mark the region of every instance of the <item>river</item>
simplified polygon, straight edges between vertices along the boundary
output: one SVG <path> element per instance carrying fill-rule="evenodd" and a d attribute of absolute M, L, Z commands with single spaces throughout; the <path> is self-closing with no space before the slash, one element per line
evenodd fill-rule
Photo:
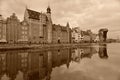
<path fill-rule="evenodd" d="M 76 48 L 68 48 L 49 50 L 22 50 L 4 51 L 0 51 L 0 80 L 120 80 L 120 44 L 116 43 L 113 43 L 109 44 L 105 44 L 89 46 L 83 46 Z"/>

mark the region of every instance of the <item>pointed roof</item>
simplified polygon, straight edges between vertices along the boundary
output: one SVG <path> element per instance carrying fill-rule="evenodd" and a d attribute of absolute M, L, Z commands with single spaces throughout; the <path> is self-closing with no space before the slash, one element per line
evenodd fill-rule
<path fill-rule="evenodd" d="M 21 23 L 20 21 L 21 25 L 29 25 L 27 21 L 25 20 L 24 19 Z"/>
<path fill-rule="evenodd" d="M 69 23 L 68 21 L 66 26 L 69 27 Z"/>

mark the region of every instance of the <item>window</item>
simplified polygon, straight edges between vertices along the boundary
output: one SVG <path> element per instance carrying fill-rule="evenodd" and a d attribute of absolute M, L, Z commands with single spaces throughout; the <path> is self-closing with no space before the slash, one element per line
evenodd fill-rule
<path fill-rule="evenodd" d="M 24 36 L 25 39 L 27 39 L 27 36 Z"/>
<path fill-rule="evenodd" d="M 21 28 L 24 30 L 24 27 Z"/>
<path fill-rule="evenodd" d="M 24 36 L 22 36 L 22 39 L 24 39 Z"/>
<path fill-rule="evenodd" d="M 22 31 L 22 34 L 24 34 L 24 31 Z"/>
<path fill-rule="evenodd" d="M 24 27 L 25 30 L 27 30 L 27 27 Z"/>
<path fill-rule="evenodd" d="M 23 25 L 27 25 L 26 21 L 25 23 L 24 21 Z"/>
<path fill-rule="evenodd" d="M 3 36 L 4 40 L 6 37 L 4 34 Z"/>
<path fill-rule="evenodd" d="M 24 34 L 27 34 L 27 31 L 25 31 Z"/>

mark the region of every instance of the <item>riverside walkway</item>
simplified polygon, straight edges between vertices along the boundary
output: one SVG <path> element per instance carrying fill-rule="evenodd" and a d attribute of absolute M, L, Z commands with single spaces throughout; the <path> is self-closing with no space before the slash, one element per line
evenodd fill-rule
<path fill-rule="evenodd" d="M 78 44 L 0 44 L 0 50 L 10 50 L 23 49 L 39 49 L 50 48 L 54 48 L 61 47 L 59 48 L 68 47 L 76 47 L 81 46 L 90 45 L 90 43 L 80 43 Z"/>

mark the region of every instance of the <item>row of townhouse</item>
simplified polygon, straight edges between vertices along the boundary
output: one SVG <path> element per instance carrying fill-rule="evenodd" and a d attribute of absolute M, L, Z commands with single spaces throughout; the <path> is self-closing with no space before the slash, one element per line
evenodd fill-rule
<path fill-rule="evenodd" d="M 71 30 L 69 23 L 66 24 L 66 26 L 63 26 L 59 24 L 53 24 L 52 22 L 51 13 L 51 9 L 49 6 L 46 13 L 42 13 L 26 8 L 23 21 L 20 21 L 17 17 L 15 13 L 14 13 L 9 17 L 6 19 L 5 20 L 1 14 L 0 17 L 0 43 L 69 43 L 73 42 L 77 43 L 82 42 L 94 42 L 99 41 L 103 42 L 106 41 L 107 37 L 107 35 L 108 29 L 100 29 L 98 34 L 95 34 L 91 32 L 91 30 L 84 31 L 80 29 L 78 28 L 80 27 L 76 27 L 72 29 Z"/>
<path fill-rule="evenodd" d="M 71 32 L 72 36 L 72 42 L 74 43 L 87 42 L 94 42 L 95 38 L 96 40 L 97 34 L 92 33 L 91 30 L 84 31 L 79 28 L 80 27 L 76 27 L 72 29 L 72 34 Z"/>
<path fill-rule="evenodd" d="M 14 13 L 9 17 L 6 19 L 5 20 L 1 14 L 0 16 L 0 42 L 11 43 L 69 43 L 70 41 L 70 27 L 68 22 L 66 26 L 57 25 L 52 23 L 51 14 L 51 9 L 49 6 L 46 13 L 42 13 L 26 8 L 24 16 L 24 20 L 21 22 L 17 17 L 15 13 Z"/>

